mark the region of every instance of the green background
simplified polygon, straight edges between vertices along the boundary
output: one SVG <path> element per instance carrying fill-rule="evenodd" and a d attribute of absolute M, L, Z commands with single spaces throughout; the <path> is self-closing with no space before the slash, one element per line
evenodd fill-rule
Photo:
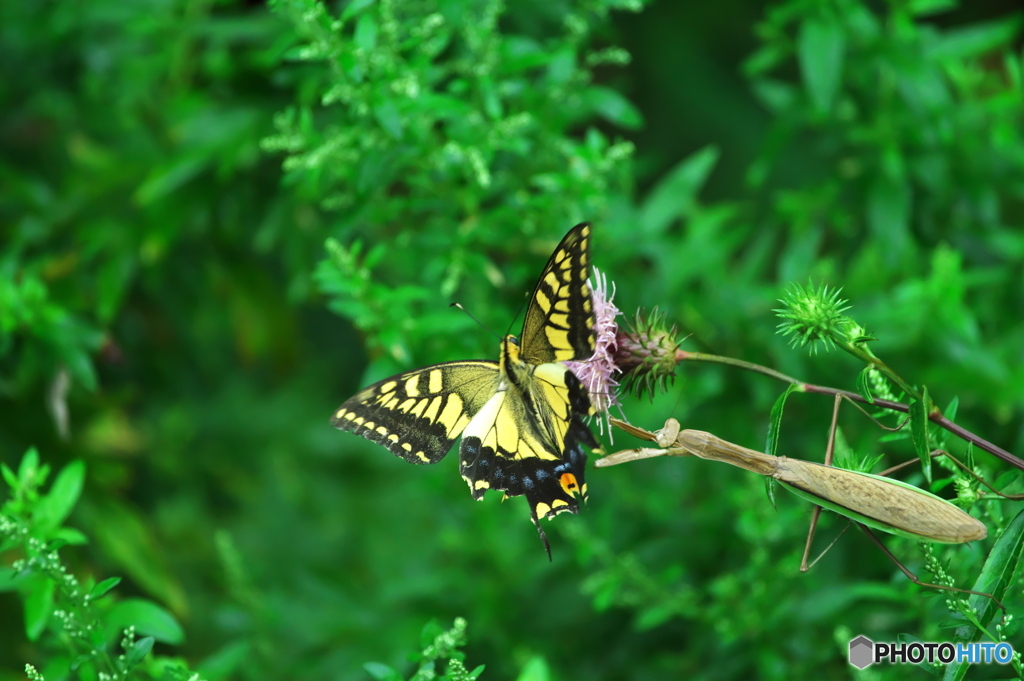
<path fill-rule="evenodd" d="M 549 564 L 521 499 L 472 501 L 452 455 L 434 467 L 410 466 L 374 444 L 328 427 L 331 411 L 360 387 L 397 371 L 453 359 L 498 356 L 497 334 L 519 329 L 522 301 L 558 239 L 577 221 L 594 222 L 593 260 L 615 286 L 624 316 L 656 307 L 678 326 L 682 348 L 759 362 L 808 381 L 853 391 L 860 366 L 849 356 L 790 348 L 772 312 L 790 281 L 843 287 L 853 317 L 878 339 L 871 348 L 912 384 L 926 384 L 940 408 L 959 398 L 958 423 L 1012 452 L 1024 452 L 1024 106 L 1021 16 L 1012 2 L 806 0 L 781 2 L 615 3 L 356 2 L 320 10 L 312 2 L 96 1 L 88 3 L 4 3 L 0 12 L 0 145 L 0 460 L 13 468 L 31 445 L 55 468 L 77 458 L 87 463 L 86 489 L 68 522 L 90 541 L 60 551 L 70 571 L 86 582 L 124 577 L 108 600 L 142 597 L 165 607 L 185 629 L 183 644 L 156 646 L 212 679 L 360 679 L 371 660 L 410 674 L 424 624 L 468 619 L 467 667 L 486 664 L 485 679 L 850 678 L 845 651 L 849 638 L 946 640 L 951 634 L 944 596 L 912 586 L 864 537 L 850 531 L 807 575 L 797 570 L 811 507 L 781 491 L 774 510 L 759 477 L 702 460 L 666 459 L 588 471 L 590 504 L 545 525 L 555 557 Z M 687 362 L 672 387 L 652 399 L 620 396 L 629 420 L 654 430 L 667 418 L 761 449 L 781 383 L 729 367 Z M 54 621 L 42 637 L 29 641 L 17 588 L 0 593 L 0 678 L 23 678 L 25 662 L 63 679 L 70 656 Z M 779 454 L 821 461 L 832 407 L 828 397 L 796 395 L 783 417 Z M 960 587 L 971 586 L 997 533 L 1021 506 L 986 500 L 973 511 L 989 525 L 990 538 L 976 546 L 936 549 Z M 839 420 L 852 449 L 900 462 L 915 455 L 908 439 L 879 443 L 882 431 L 848 407 Z M 1020 487 L 1020 472 L 977 452 L 978 469 L 1003 487 Z M 924 579 L 922 553 L 912 541 L 888 539 L 891 550 Z M 870 668 L 863 678 L 926 677 L 926 671 Z M 970 678 L 1010 678 L 1010 668 L 978 669 Z M 626 435 L 603 436 L 608 451 L 636 444 Z M 824 545 L 842 526 L 829 517 L 818 539 Z M 1023 605 L 1019 573 L 1006 605 Z M 447 305 L 458 300 L 486 329 Z"/>

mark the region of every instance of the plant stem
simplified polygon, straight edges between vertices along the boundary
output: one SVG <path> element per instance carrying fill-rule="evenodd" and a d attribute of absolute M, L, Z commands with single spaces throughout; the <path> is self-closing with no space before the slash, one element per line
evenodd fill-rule
<path fill-rule="evenodd" d="M 903 413 L 909 413 L 909 406 L 903 403 L 876 398 L 870 402 L 858 393 L 804 382 L 767 367 L 738 359 L 710 354 L 677 350 L 676 359 L 680 361 L 687 360 L 723 364 L 747 370 L 798 386 L 798 390 L 802 392 L 829 395 L 841 395 L 853 401 L 861 403 L 869 403 L 882 408 Z M 945 417 L 937 407 L 933 407 L 928 416 L 929 421 L 981 449 L 1024 471 L 1024 461 L 996 445 L 956 424 Z"/>
<path fill-rule="evenodd" d="M 921 392 L 909 384 L 905 381 L 897 374 L 884 362 L 877 357 L 862 343 L 839 343 L 840 347 L 856 357 L 868 366 L 878 371 L 895 383 L 903 393 L 917 400 L 921 399 Z"/>

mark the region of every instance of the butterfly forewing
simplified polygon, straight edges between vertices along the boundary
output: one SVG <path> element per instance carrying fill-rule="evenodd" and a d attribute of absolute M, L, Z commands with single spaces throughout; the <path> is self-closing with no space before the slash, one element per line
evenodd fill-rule
<path fill-rule="evenodd" d="M 497 362 L 481 361 L 459 361 L 435 365 L 389 378 L 367 387 L 341 405 L 332 418 L 332 426 L 350 431 L 384 446 L 397 455 L 413 463 L 434 463 L 445 456 L 471 419 L 498 389 L 499 371 Z"/>
<path fill-rule="evenodd" d="M 588 281 L 590 274 L 589 246 L 591 231 L 590 223 L 581 223 L 569 231 L 552 254 L 537 283 L 526 314 L 521 340 L 522 355 L 525 361 L 534 364 L 559 361 L 584 360 L 592 356 L 595 345 L 595 324 L 591 291 Z"/>

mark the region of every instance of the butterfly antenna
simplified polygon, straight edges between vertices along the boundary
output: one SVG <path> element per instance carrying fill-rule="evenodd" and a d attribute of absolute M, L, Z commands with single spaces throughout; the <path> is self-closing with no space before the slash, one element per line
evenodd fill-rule
<path fill-rule="evenodd" d="M 458 308 L 468 316 L 482 328 L 496 337 L 498 337 L 494 331 L 484 324 L 471 313 L 465 309 L 461 303 L 453 302 L 448 306 Z"/>

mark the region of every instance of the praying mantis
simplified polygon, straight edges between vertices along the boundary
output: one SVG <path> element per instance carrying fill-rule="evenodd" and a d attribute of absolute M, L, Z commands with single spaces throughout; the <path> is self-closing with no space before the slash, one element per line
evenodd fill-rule
<path fill-rule="evenodd" d="M 923 582 L 895 558 L 869 528 L 876 529 L 917 540 L 953 544 L 980 540 L 988 536 L 985 525 L 948 501 L 906 483 L 881 476 L 831 467 L 831 447 L 824 464 L 770 455 L 733 444 L 704 431 L 682 430 L 675 419 L 668 419 L 662 429 L 652 433 L 612 417 L 611 423 L 634 436 L 656 443 L 658 448 L 648 447 L 620 451 L 598 460 L 595 465 L 603 467 L 660 456 L 691 456 L 723 462 L 775 479 L 788 490 L 817 506 L 801 564 L 801 571 L 809 569 L 807 559 L 820 507 L 827 508 L 856 522 L 910 580 L 920 586 L 990 597 L 1001 609 L 1002 605 L 996 597 L 988 593 Z"/>

